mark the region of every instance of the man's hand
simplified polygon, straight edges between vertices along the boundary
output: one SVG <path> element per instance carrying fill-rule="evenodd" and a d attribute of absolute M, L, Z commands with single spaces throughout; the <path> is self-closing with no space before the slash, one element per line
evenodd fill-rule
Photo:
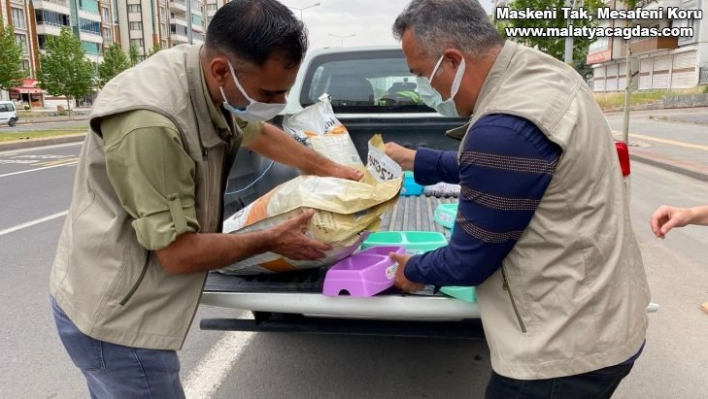
<path fill-rule="evenodd" d="M 363 178 L 364 174 L 360 171 L 353 168 L 349 167 L 330 161 L 329 160 L 325 166 L 313 172 L 313 174 L 323 177 L 333 177 L 345 179 L 355 181 L 359 181 Z"/>
<path fill-rule="evenodd" d="M 309 261 L 319 259 L 325 256 L 324 252 L 330 250 L 331 246 L 315 240 L 311 239 L 305 235 L 308 223 L 314 214 L 314 210 L 308 210 L 302 214 L 288 220 L 270 229 L 272 242 L 270 245 L 270 251 L 286 257 L 293 260 L 305 260 Z"/>
<path fill-rule="evenodd" d="M 401 166 L 404 171 L 413 171 L 416 152 L 415 150 L 408 149 L 404 147 L 394 143 L 389 142 L 385 144 L 385 152 L 387 156 L 388 156 Z"/>
<path fill-rule="evenodd" d="M 405 277 L 404 270 L 408 261 L 411 257 L 411 255 L 400 255 L 395 253 L 391 253 L 390 256 L 394 262 L 398 263 L 398 267 L 396 273 L 394 283 L 396 287 L 406 292 L 415 292 L 424 289 L 424 284 L 421 284 L 412 282 Z"/>
<path fill-rule="evenodd" d="M 662 206 L 655 211 L 650 220 L 650 224 L 653 232 L 658 238 L 665 238 L 665 236 L 673 227 L 683 227 L 691 223 L 693 217 L 693 213 L 691 209 L 672 207 L 666 206 Z"/>

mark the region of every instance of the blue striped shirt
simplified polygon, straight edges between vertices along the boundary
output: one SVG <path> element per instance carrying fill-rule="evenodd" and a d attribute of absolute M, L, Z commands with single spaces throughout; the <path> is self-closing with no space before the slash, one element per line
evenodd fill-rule
<path fill-rule="evenodd" d="M 443 182 L 461 185 L 458 212 L 454 230 L 448 245 L 437 250 L 411 257 L 404 271 L 406 278 L 413 282 L 439 286 L 473 286 L 481 284 L 500 267 L 502 261 L 512 249 L 530 222 L 539 203 L 549 185 L 562 150 L 532 123 L 524 118 L 503 114 L 484 116 L 470 128 L 459 162 L 456 151 L 441 151 L 423 148 L 419 148 L 416 154 L 414 166 L 414 178 L 419 184 L 428 185 Z"/>

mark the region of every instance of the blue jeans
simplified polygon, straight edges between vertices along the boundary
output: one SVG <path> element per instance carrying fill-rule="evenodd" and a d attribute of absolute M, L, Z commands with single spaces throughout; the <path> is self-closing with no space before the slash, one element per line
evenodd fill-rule
<path fill-rule="evenodd" d="M 53 312 L 59 336 L 73 362 L 83 373 L 86 378 L 91 398 L 118 398 L 122 399 L 159 398 L 180 399 L 185 397 L 179 376 L 180 364 L 176 351 L 142 349 L 117 345 L 94 339 L 82 333 L 51 297 Z"/>
<path fill-rule="evenodd" d="M 565 377 L 543 380 L 535 380 L 525 381 L 508 378 L 500 375 L 493 371 L 486 390 L 486 399 L 581 399 L 610 399 L 621 382 L 629 373 L 635 362 L 629 362 L 587 373 Z"/>

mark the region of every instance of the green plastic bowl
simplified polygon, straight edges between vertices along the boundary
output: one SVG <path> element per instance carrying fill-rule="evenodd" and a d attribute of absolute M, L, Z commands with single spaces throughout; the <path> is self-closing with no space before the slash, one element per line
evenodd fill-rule
<path fill-rule="evenodd" d="M 430 251 L 447 245 L 447 240 L 444 234 L 438 232 L 416 231 L 386 231 L 372 233 L 362 245 L 361 249 L 364 250 L 376 246 L 402 246 L 406 248 L 407 252 L 418 253 Z"/>

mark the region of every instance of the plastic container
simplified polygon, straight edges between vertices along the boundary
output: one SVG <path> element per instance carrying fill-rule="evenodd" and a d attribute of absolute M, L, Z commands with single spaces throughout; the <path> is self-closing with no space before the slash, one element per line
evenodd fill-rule
<path fill-rule="evenodd" d="M 434 212 L 434 221 L 440 225 L 449 229 L 453 229 L 458 209 L 458 204 L 457 203 L 453 204 L 441 204 L 437 206 Z"/>
<path fill-rule="evenodd" d="M 446 287 L 441 287 L 440 292 L 451 297 L 470 303 L 476 303 L 476 292 L 475 287 L 467 287 L 450 286 Z"/>
<path fill-rule="evenodd" d="M 430 251 L 447 245 L 447 240 L 444 234 L 439 232 L 405 231 L 387 231 L 372 233 L 364 242 L 361 247 L 362 251 L 373 247 L 382 246 L 401 246 L 405 248 L 408 253 L 420 253 Z"/>
<path fill-rule="evenodd" d="M 338 296 L 345 292 L 354 297 L 371 297 L 393 286 L 396 272 L 398 265 L 390 258 L 389 253 L 405 254 L 405 248 L 401 246 L 378 246 L 355 254 L 335 264 L 326 274 L 322 293 L 327 296 Z"/>
<path fill-rule="evenodd" d="M 402 188 L 400 194 L 402 196 L 418 196 L 423 194 L 424 187 L 416 183 L 415 181 L 413 172 L 409 171 L 404 172 L 404 176 Z"/>

